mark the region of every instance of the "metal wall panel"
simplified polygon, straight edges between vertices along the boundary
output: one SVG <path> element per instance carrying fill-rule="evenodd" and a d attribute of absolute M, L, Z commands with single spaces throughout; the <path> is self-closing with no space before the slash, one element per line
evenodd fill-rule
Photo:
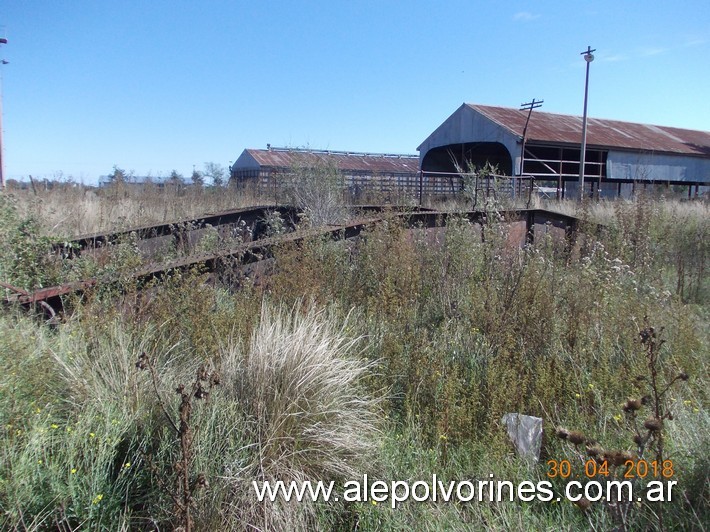
<path fill-rule="evenodd" d="M 607 179 L 612 180 L 642 181 L 679 182 L 701 182 L 710 183 L 710 159 L 677 155 L 671 155 L 652 153 L 638 153 L 609 150 L 607 161 Z"/>

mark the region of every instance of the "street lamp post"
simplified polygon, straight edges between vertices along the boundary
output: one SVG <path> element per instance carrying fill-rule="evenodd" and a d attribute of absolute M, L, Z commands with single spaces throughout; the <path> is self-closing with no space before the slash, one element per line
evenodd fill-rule
<path fill-rule="evenodd" d="M 0 76 L 0 190 L 5 189 L 4 164 L 3 152 L 4 148 L 2 134 L 2 84 L 1 73 Z M 7 44 L 7 38 L 0 38 L 0 45 Z M 0 65 L 8 64 L 8 62 L 4 60 L 0 60 Z"/>
<path fill-rule="evenodd" d="M 587 110 L 588 94 L 589 72 L 590 63 L 594 60 L 593 52 L 597 50 L 592 50 L 589 45 L 587 50 L 581 53 L 583 55 L 586 62 L 586 75 L 585 82 L 584 105 L 582 131 L 582 138 L 580 158 L 579 193 L 580 201 L 583 201 L 584 197 L 584 181 L 585 165 L 586 147 L 587 125 Z"/>

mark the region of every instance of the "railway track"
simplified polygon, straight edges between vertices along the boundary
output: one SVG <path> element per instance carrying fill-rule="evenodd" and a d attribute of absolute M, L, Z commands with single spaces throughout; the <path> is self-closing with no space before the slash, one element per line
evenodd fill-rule
<path fill-rule="evenodd" d="M 154 225 L 134 227 L 115 232 L 81 235 L 67 241 L 58 241 L 53 244 L 53 250 L 67 258 L 73 258 L 88 252 L 91 253 L 133 238 L 145 259 L 173 248 L 185 255 L 198 248 L 201 241 L 209 235 L 216 236 L 219 241 L 239 241 L 248 242 L 261 239 L 268 233 L 270 220 L 277 216 L 283 224 L 283 231 L 290 232 L 296 229 L 302 213 L 297 207 L 268 205 L 228 210 L 215 213 L 208 213 L 200 217 L 173 221 Z M 368 217 L 384 211 L 397 212 L 425 212 L 433 210 L 419 207 L 366 205 L 353 208 L 359 215 Z"/>
<path fill-rule="evenodd" d="M 377 206 L 367 206 L 361 209 L 362 214 L 359 220 L 351 223 L 304 230 L 297 229 L 298 211 L 290 206 L 241 209 L 208 215 L 200 218 L 106 234 L 86 235 L 54 247 L 70 258 L 89 252 L 95 253 L 133 234 L 139 238 L 139 249 L 149 257 L 168 244 L 181 247 L 184 253 L 176 258 L 158 262 L 146 261 L 145 265 L 132 273 L 132 278 L 139 282 L 144 282 L 174 271 L 199 266 L 209 272 L 218 272 L 227 260 L 232 264 L 246 266 L 273 257 L 273 247 L 287 243 L 297 243 L 313 237 L 344 239 L 357 237 L 365 229 L 386 219 L 395 219 L 411 228 L 431 229 L 445 226 L 450 217 L 464 217 L 473 223 L 482 224 L 486 222 L 486 213 L 479 211 L 457 212 L 444 212 L 422 209 L 417 210 Z M 521 245 L 533 242 L 539 235 L 554 231 L 561 237 L 569 240 L 577 231 L 580 221 L 574 217 L 541 209 L 518 209 L 497 212 L 504 220 L 513 225 L 510 232 L 512 244 Z M 5 302 L 29 307 L 40 304 L 45 310 L 57 311 L 61 309 L 63 297 L 82 292 L 98 285 L 114 282 L 111 278 L 93 278 L 40 289 L 30 292 L 15 288 L 4 283 L 0 284 L 11 293 L 4 298 Z M 231 237 L 236 229 L 251 234 L 248 238 L 229 240 L 233 245 L 208 252 L 191 252 L 207 230 Z M 276 236 L 267 236 L 261 224 L 267 215 L 276 211 L 286 222 L 290 231 Z"/>
<path fill-rule="evenodd" d="M 188 251 L 193 248 L 208 234 L 216 232 L 217 236 L 222 240 L 238 238 L 251 240 L 261 238 L 266 231 L 269 217 L 277 215 L 284 223 L 288 231 L 293 230 L 297 225 L 300 212 L 293 206 L 257 206 L 205 214 L 200 217 L 180 220 L 148 226 L 139 226 L 115 232 L 82 235 L 68 241 L 56 242 L 53 246 L 54 251 L 60 253 L 65 257 L 72 258 L 132 239 L 136 240 L 139 249 L 145 257 L 156 254 L 171 247 L 184 251 Z"/>

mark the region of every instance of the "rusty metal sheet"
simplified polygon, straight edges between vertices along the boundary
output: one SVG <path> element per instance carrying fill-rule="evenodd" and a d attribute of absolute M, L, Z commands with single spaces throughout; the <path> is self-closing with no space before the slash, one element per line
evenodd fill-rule
<path fill-rule="evenodd" d="M 17 302 L 24 305 L 32 304 L 38 302 L 51 300 L 69 294 L 83 291 L 99 283 L 98 279 L 88 279 L 88 280 L 66 283 L 61 285 L 39 289 L 29 293 L 13 295 L 5 299 L 9 302 Z"/>
<path fill-rule="evenodd" d="M 588 118 L 587 129 L 587 148 L 611 148 L 660 152 L 698 156 L 710 158 L 710 132 L 595 118 Z M 582 117 L 535 111 L 532 115 L 528 128 L 527 135 L 528 142 L 551 143 L 580 145 L 582 130 Z M 516 135 L 522 136 L 528 112 L 511 108 L 466 104 L 473 109 Z"/>

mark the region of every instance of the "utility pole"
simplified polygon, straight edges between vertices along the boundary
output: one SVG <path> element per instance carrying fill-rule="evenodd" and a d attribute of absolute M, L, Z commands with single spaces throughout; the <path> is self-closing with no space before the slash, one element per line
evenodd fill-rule
<path fill-rule="evenodd" d="M 521 104 L 520 109 L 521 111 L 528 110 L 527 116 L 523 132 L 521 144 L 521 152 L 519 174 L 520 183 L 519 183 L 521 194 L 522 192 L 522 182 L 524 170 L 525 151 L 525 147 L 527 131 L 532 112 L 533 109 L 541 107 L 544 100 L 537 101 L 533 98 L 532 102 L 525 103 Z M 532 192 L 533 183 L 531 180 L 530 187 L 530 192 L 529 197 L 531 196 Z M 513 198 L 515 198 L 515 183 L 513 183 Z"/>
<path fill-rule="evenodd" d="M 3 152 L 4 148 L 2 134 L 2 75 L 0 72 L 0 190 L 5 189 L 4 162 Z M 7 38 L 0 38 L 0 45 L 7 44 Z M 0 65 L 4 65 L 9 64 L 5 59 L 0 60 Z"/>
<path fill-rule="evenodd" d="M 522 137 L 521 156 L 521 160 L 520 164 L 519 175 L 523 176 L 525 153 L 525 147 L 527 131 L 532 112 L 532 110 L 541 107 L 545 100 L 540 100 L 538 101 L 533 98 L 532 102 L 524 103 L 520 105 L 520 111 L 528 110 L 528 113 L 525 124 Z"/>
<path fill-rule="evenodd" d="M 590 64 L 594 59 L 592 52 L 597 51 L 588 46 L 587 50 L 580 53 L 583 55 L 586 62 L 586 75 L 585 82 L 584 103 L 582 132 L 582 138 L 580 158 L 579 191 L 579 196 L 581 202 L 584 198 L 584 185 L 585 165 L 586 147 L 587 125 L 587 108 L 588 94 L 589 72 Z"/>

